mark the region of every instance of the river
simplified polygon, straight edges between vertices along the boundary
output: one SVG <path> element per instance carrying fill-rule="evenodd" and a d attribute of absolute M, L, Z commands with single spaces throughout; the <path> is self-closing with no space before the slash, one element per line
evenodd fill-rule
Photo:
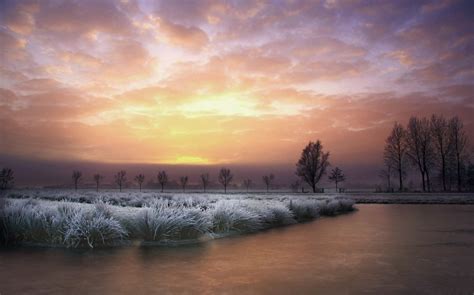
<path fill-rule="evenodd" d="M 285 227 L 254 234 L 225 238 L 192 245 L 172 247 L 131 247 L 87 250 L 23 248 L 0 249 L 0 294 L 241 294 L 463 294 L 474 294 L 474 205 L 357 205 L 358 211 L 332 218 L 321 218 L 313 222 Z"/>

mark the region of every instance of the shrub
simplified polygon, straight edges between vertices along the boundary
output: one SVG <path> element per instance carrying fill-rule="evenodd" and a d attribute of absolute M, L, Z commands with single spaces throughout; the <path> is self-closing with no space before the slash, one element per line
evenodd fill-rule
<path fill-rule="evenodd" d="M 78 210 L 73 210 L 71 214 L 66 216 L 67 223 L 64 234 L 64 244 L 69 247 L 89 246 L 91 248 L 96 246 L 112 244 L 118 240 L 121 240 L 128 235 L 127 233 L 118 221 L 101 210 L 96 208 L 92 211 Z"/>
<path fill-rule="evenodd" d="M 258 214 L 251 210 L 247 207 L 242 205 L 239 201 L 231 200 L 221 200 L 216 203 L 210 211 L 213 225 L 213 232 L 227 232 L 231 231 L 244 232 L 253 232 L 263 228 Z"/>
<path fill-rule="evenodd" d="M 148 241 L 155 241 L 171 239 L 187 239 L 196 238 L 205 233 L 209 232 L 211 224 L 208 214 L 196 208 L 191 208 L 180 205 L 173 206 L 168 200 L 161 200 L 156 202 L 150 207 L 145 208 L 137 215 L 134 228 L 138 237 Z"/>

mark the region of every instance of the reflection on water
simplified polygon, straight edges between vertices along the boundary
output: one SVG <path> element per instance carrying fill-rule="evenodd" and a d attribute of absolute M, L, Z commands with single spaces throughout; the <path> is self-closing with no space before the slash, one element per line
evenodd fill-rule
<path fill-rule="evenodd" d="M 314 222 L 287 227 L 256 234 L 211 241 L 201 244 L 170 248 L 156 247 L 141 248 L 135 247 L 95 250 L 41 249 L 0 249 L 0 294 L 144 294 L 148 293 L 161 294 L 229 293 L 234 294 L 313 294 L 317 292 L 325 294 L 363 293 L 382 294 L 414 293 L 421 294 L 472 294 L 474 287 L 474 206 L 442 205 L 358 205 L 359 211 L 334 218 L 323 218 Z"/>

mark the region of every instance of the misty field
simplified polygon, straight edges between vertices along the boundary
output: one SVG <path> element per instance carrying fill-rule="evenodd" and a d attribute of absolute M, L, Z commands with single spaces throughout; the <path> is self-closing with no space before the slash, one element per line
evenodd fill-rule
<path fill-rule="evenodd" d="M 333 216 L 354 210 L 354 200 L 338 197 L 295 196 L 282 194 L 268 195 L 234 194 L 230 195 L 208 194 L 162 194 L 147 192 L 127 192 L 123 193 L 111 192 L 78 192 L 64 191 L 33 190 L 27 191 L 10 192 L 0 201 L 1 235 L 2 243 L 8 245 L 14 244 L 71 247 L 92 247 L 137 244 L 176 244 L 194 242 L 238 234 L 255 232 L 271 228 L 313 220 L 321 216 Z"/>

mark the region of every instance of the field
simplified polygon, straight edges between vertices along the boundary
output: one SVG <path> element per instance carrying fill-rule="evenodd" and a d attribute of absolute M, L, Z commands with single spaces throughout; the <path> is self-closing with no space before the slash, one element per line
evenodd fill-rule
<path fill-rule="evenodd" d="M 275 227 L 313 220 L 321 216 L 333 216 L 354 210 L 354 200 L 339 196 L 296 195 L 274 194 L 187 194 L 144 192 L 98 192 L 84 191 L 76 192 L 64 190 L 22 190 L 9 192 L 0 199 L 1 237 L 2 244 L 10 245 L 14 244 L 69 247 L 96 247 L 137 244 L 142 245 L 165 245 L 196 242 L 230 235 L 255 232 Z"/>

